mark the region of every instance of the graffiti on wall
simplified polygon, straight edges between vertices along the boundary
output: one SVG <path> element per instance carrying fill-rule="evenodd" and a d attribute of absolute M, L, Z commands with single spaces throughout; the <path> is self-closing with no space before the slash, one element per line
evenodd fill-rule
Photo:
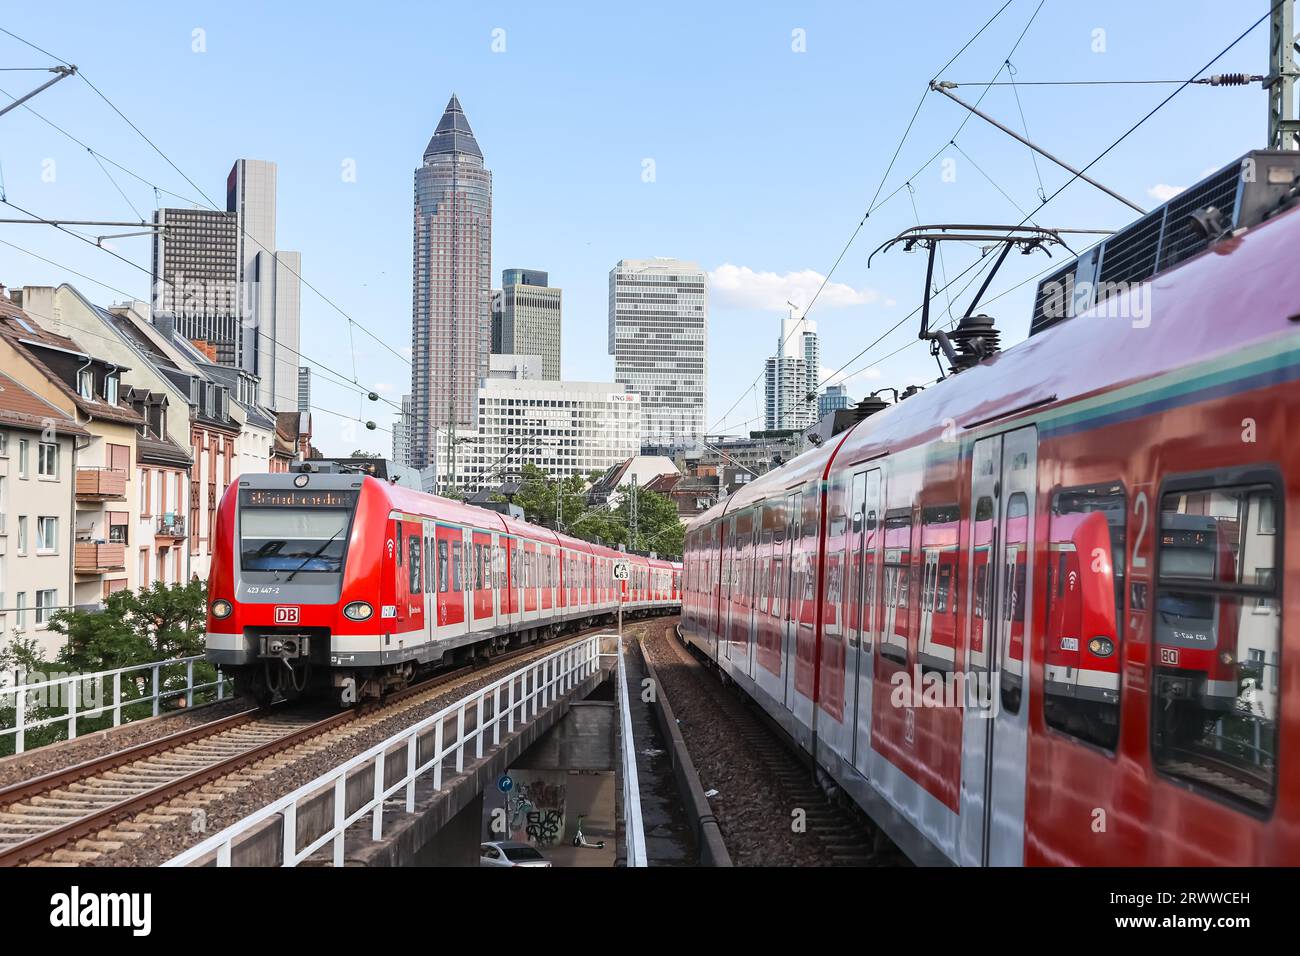
<path fill-rule="evenodd" d="M 564 832 L 567 792 L 567 786 L 563 783 L 551 783 L 539 778 L 521 781 L 507 801 L 511 839 L 529 842 L 541 847 L 550 846 L 560 843 Z"/>

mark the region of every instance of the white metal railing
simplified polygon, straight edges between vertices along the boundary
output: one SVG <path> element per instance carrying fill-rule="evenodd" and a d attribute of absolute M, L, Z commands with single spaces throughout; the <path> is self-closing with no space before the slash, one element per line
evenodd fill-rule
<path fill-rule="evenodd" d="M 621 742 L 624 806 L 624 825 L 627 848 L 625 864 L 629 867 L 648 867 L 644 830 L 641 809 L 635 747 L 631 719 L 623 644 L 621 636 L 618 642 L 617 678 L 621 729 Z"/>
<path fill-rule="evenodd" d="M 234 841 L 281 814 L 282 866 L 295 866 L 332 843 L 332 863 L 343 867 L 346 830 L 367 816 L 371 816 L 371 838 L 381 840 L 385 801 L 404 790 L 406 813 L 415 812 L 416 781 L 429 774 L 434 790 L 442 790 L 444 762 L 453 756 L 456 774 L 463 772 L 466 749 L 472 745 L 475 759 L 482 757 L 489 732 L 492 747 L 499 746 L 503 723 L 507 734 L 527 723 L 599 668 L 599 637 L 593 636 L 537 659 L 405 729 L 167 861 L 163 866 L 187 866 L 215 852 L 217 867 L 230 867 Z M 305 846 L 298 847 L 298 806 L 301 800 L 330 789 L 333 795 L 333 822 Z M 372 767 L 374 791 L 357 809 L 348 812 L 348 782 L 360 768 Z M 391 758 L 405 761 L 405 772 L 401 778 L 388 785 L 386 767 Z M 432 752 L 422 763 L 418 754 L 432 731 Z M 450 742 L 444 725 L 454 716 L 455 722 Z M 467 713 L 474 713 L 474 727 L 466 728 Z"/>
<path fill-rule="evenodd" d="M 215 688 L 217 700 L 224 700 L 227 681 L 218 668 L 216 680 L 195 684 L 194 663 L 203 661 L 203 654 L 174 659 L 91 673 L 72 673 L 39 682 L 19 683 L 23 676 L 22 672 L 6 672 L 0 675 L 0 708 L 14 710 L 14 726 L 0 728 L 0 740 L 7 736 L 14 736 L 14 753 L 24 753 L 26 748 L 26 734 L 30 731 L 59 723 L 66 724 L 67 740 L 77 737 L 78 721 L 98 717 L 111 711 L 114 727 L 123 723 L 123 708 L 151 704 L 151 716 L 159 716 L 161 701 L 184 695 L 187 707 L 193 706 L 195 693 Z M 184 667 L 185 684 L 172 687 L 164 686 L 173 679 L 162 677 L 162 669 Z M 29 721 L 28 714 L 57 706 L 65 712 Z M 123 683 L 134 683 L 141 696 L 123 698 Z M 42 699 L 54 702 L 41 704 Z"/>

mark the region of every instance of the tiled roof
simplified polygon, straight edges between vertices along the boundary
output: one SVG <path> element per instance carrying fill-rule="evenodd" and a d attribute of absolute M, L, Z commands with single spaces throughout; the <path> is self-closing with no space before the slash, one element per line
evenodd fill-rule
<path fill-rule="evenodd" d="M 48 427 L 52 420 L 57 433 L 85 436 L 90 434 L 64 413 L 4 373 L 0 373 L 0 425 L 38 431 Z"/>
<path fill-rule="evenodd" d="M 0 335 L 27 358 L 30 363 L 71 400 L 82 413 L 92 417 L 138 426 L 145 420 L 133 410 L 120 404 L 112 405 L 98 399 L 86 400 L 42 361 L 29 342 L 82 355 L 88 354 L 77 342 L 70 338 L 52 333 L 44 329 L 10 301 L 0 296 Z"/>

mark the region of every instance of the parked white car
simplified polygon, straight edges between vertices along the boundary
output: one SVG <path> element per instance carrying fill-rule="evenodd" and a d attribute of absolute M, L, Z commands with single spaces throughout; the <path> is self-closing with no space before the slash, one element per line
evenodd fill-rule
<path fill-rule="evenodd" d="M 552 862 L 548 860 L 531 844 L 515 841 L 494 841 L 481 844 L 480 866 L 501 867 L 552 867 Z"/>

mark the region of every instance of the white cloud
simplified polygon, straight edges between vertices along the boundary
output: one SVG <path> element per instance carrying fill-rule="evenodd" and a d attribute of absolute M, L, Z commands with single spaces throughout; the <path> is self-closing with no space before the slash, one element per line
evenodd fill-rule
<path fill-rule="evenodd" d="M 742 308 L 784 312 L 788 310 L 787 302 L 792 302 L 801 309 L 807 308 L 826 277 L 813 270 L 783 273 L 757 272 L 748 267 L 726 263 L 709 273 L 711 303 L 724 308 Z M 828 282 L 817 297 L 817 309 L 834 308 L 875 303 L 881 298 L 874 289 L 856 289 L 844 283 Z"/>
<path fill-rule="evenodd" d="M 1176 186 L 1163 183 L 1159 183 L 1147 189 L 1148 195 L 1161 202 L 1168 201 L 1182 192 L 1187 188 L 1183 186 Z"/>
<path fill-rule="evenodd" d="M 396 386 L 386 382 L 378 382 L 373 385 L 373 389 L 376 393 L 383 394 L 389 394 L 393 392 Z"/>

